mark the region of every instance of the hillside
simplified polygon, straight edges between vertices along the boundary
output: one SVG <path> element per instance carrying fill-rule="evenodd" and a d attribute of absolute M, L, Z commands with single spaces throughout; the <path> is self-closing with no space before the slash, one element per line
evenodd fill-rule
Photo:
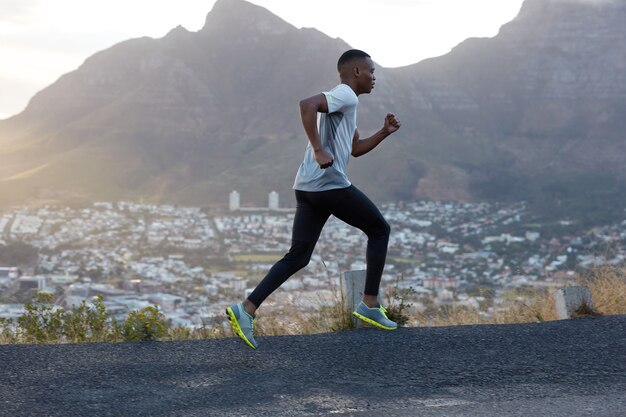
<path fill-rule="evenodd" d="M 218 0 L 201 30 L 193 33 L 179 26 L 160 39 L 142 38 L 129 40 L 89 57 L 82 66 L 35 95 L 24 112 L 0 123 L 0 204 L 91 201 L 105 199 L 123 199 L 203 205 L 225 205 L 229 191 L 239 189 L 245 201 L 262 204 L 270 190 L 278 190 L 284 201 L 291 201 L 291 185 L 306 142 L 299 120 L 297 101 L 336 84 L 335 60 L 349 45 L 313 29 L 298 29 L 264 9 L 241 0 Z M 620 214 L 625 202 L 626 180 L 623 112 L 626 108 L 626 27 L 626 3 L 565 0 L 526 0 L 518 16 L 492 38 L 468 39 L 446 55 L 397 69 L 379 68 L 377 86 L 371 96 L 361 96 L 359 127 L 364 135 L 377 129 L 387 111 L 397 113 L 404 127 L 372 154 L 351 162 L 351 177 L 355 183 L 378 200 L 427 198 L 450 200 L 500 199 L 529 200 L 545 210 L 592 214 L 600 220 L 599 208 L 613 208 Z"/>

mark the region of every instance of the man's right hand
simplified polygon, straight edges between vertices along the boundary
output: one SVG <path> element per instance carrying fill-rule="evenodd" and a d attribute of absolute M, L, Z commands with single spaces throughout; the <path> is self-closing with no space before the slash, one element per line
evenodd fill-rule
<path fill-rule="evenodd" d="M 319 149 L 314 152 L 316 162 L 319 164 L 320 168 L 324 169 L 328 168 L 333 165 L 334 160 L 333 159 L 332 155 L 327 152 L 323 149 Z"/>

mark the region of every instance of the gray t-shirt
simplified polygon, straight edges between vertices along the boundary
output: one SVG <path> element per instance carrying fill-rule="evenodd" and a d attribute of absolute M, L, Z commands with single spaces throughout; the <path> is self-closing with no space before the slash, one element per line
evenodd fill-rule
<path fill-rule="evenodd" d="M 306 147 L 304 159 L 297 173 L 293 188 L 297 190 L 313 192 L 349 187 L 351 184 L 347 176 L 347 167 L 352 149 L 352 143 L 356 127 L 356 121 L 358 102 L 358 97 L 348 85 L 340 84 L 328 92 L 322 93 L 326 96 L 328 107 L 328 113 L 321 113 L 318 122 L 322 148 L 333 156 L 334 161 L 331 167 L 324 169 L 320 168 L 314 157 L 314 152 L 310 143 Z"/>

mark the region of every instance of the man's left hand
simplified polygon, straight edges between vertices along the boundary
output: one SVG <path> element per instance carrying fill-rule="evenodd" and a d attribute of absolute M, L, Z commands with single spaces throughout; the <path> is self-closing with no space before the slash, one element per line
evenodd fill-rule
<path fill-rule="evenodd" d="M 399 120 L 394 114 L 390 113 L 388 113 L 385 118 L 384 125 L 384 130 L 389 134 L 391 134 L 397 131 L 401 126 L 401 124 Z"/>

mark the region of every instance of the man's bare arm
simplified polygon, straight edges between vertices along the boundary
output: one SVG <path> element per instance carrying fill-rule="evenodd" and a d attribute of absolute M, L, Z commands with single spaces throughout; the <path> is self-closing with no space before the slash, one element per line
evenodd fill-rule
<path fill-rule="evenodd" d="M 328 113 L 328 106 L 325 94 L 319 94 L 300 101 L 300 112 L 303 126 L 314 152 L 315 159 L 321 168 L 324 169 L 333 165 L 333 157 L 323 149 L 317 125 L 317 112 Z"/>
<path fill-rule="evenodd" d="M 385 139 L 386 137 L 395 132 L 401 127 L 401 124 L 394 114 L 390 113 L 385 117 L 384 125 L 383 128 L 370 137 L 359 141 L 359 133 L 357 129 L 353 139 L 351 156 L 358 157 L 364 155 L 373 149 Z"/>

